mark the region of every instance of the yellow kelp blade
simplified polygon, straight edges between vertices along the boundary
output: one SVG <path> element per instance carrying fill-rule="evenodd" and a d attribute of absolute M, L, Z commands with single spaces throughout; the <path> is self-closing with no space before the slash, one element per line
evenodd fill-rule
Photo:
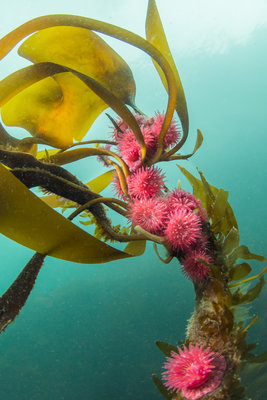
<path fill-rule="evenodd" d="M 18 50 L 19 54 L 24 57 L 35 63 L 44 62 L 51 62 L 62 65 L 75 70 L 91 77 L 99 82 L 126 103 L 131 102 L 135 95 L 135 82 L 131 70 L 125 61 L 102 39 L 95 33 L 87 29 L 70 26 L 57 26 L 46 29 L 44 29 L 32 35 L 24 41 Z"/>
<path fill-rule="evenodd" d="M 188 114 L 186 101 L 182 84 L 180 79 L 179 74 L 172 56 L 157 8 L 155 0 L 149 0 L 147 13 L 146 24 L 146 34 L 147 40 L 155 46 L 165 57 L 169 63 L 171 67 L 175 77 L 177 91 L 176 110 L 181 122 L 183 128 L 184 136 L 183 141 L 188 136 L 189 123 Z M 167 91 L 168 91 L 167 81 L 163 72 L 158 63 L 153 60 L 154 64 Z"/>
<path fill-rule="evenodd" d="M 116 171 L 112 169 L 102 174 L 88 182 L 87 184 L 91 191 L 96 192 L 94 193 L 99 193 L 105 189 L 112 181 L 114 177 L 114 172 Z"/>
<path fill-rule="evenodd" d="M 132 255 L 133 256 L 139 256 L 143 254 L 146 248 L 146 241 L 144 240 L 140 241 L 137 241 L 129 242 L 126 246 L 124 250 L 127 253 Z"/>
<path fill-rule="evenodd" d="M 17 242 L 38 252 L 69 261 L 84 263 L 101 263 L 132 256 L 116 249 L 98 240 L 78 227 L 48 206 L 37 197 L 29 190 L 4 167 L 0 163 L 0 232 L 9 238 Z"/>
<path fill-rule="evenodd" d="M 95 120 L 104 109 L 107 108 L 107 104 L 95 94 L 78 78 L 67 72 L 56 76 L 56 80 L 52 78 L 48 78 L 36 83 L 18 94 L 2 107 L 1 114 L 3 122 L 8 126 L 18 126 L 27 130 L 32 136 L 41 137 L 47 140 L 48 143 L 56 147 L 63 148 L 73 145 L 73 139 L 80 141 L 86 134 Z"/>
<path fill-rule="evenodd" d="M 71 72 L 89 88 L 101 99 L 108 105 L 114 109 L 117 113 L 130 127 L 133 131 L 140 145 L 144 144 L 143 137 L 138 124 L 132 113 L 131 113 L 122 100 L 121 100 L 108 89 L 92 78 L 79 72 L 60 65 L 48 62 L 43 62 L 26 67 L 11 74 L 5 78 L 0 83 L 0 106 L 4 105 L 11 99 L 23 90 L 46 77 L 55 75 L 59 73 Z M 52 136 L 45 136 L 46 132 L 42 131 L 38 132 L 38 136 L 45 139 L 48 144 L 55 147 L 68 147 L 68 141 L 66 142 L 65 136 L 60 137 L 56 132 L 52 132 Z M 66 121 L 61 119 L 60 121 L 64 132 L 64 128 Z M 143 157 L 144 159 L 146 147 L 140 149 L 143 150 Z M 73 113 L 71 106 L 68 112 Z M 53 124 L 53 118 L 51 122 Z"/>
<path fill-rule="evenodd" d="M 49 78 L 26 89 L 6 104 L 2 110 L 2 117 L 5 124 L 11 126 L 20 126 L 27 130 L 34 136 L 46 138 L 52 145 L 59 147 L 67 147 L 73 143 L 73 139 L 80 141 L 85 135 L 97 117 L 108 105 L 78 78 L 69 73 L 65 73 Z M 19 47 L 19 54 L 35 63 L 44 62 L 51 62 L 66 66 L 91 77 L 99 82 L 125 103 L 133 102 L 135 91 L 135 83 L 130 68 L 118 54 L 99 37 L 93 32 L 87 29 L 61 26 L 42 30 L 29 38 Z"/>
<path fill-rule="evenodd" d="M 102 191 L 110 184 L 114 177 L 114 170 L 110 170 L 100 175 L 87 183 L 87 184 L 91 191 L 96 192 L 94 193 L 99 193 Z M 62 201 L 60 201 L 60 197 L 54 194 L 53 194 L 46 196 L 42 196 L 41 199 L 43 201 L 51 207 L 54 208 L 58 207 L 62 207 Z"/>

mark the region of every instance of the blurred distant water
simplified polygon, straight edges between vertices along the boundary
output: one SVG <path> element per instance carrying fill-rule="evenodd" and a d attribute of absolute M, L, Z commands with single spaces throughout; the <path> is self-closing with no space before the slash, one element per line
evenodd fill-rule
<path fill-rule="evenodd" d="M 176 261 L 166 265 L 162 264 L 156 256 L 150 244 L 142 257 L 99 265 L 81 265 L 50 258 L 46 260 L 38 278 L 35 288 L 20 315 L 0 337 L 0 395 L 2 399 L 23 400 L 84 400 L 133 400 L 162 399 L 151 381 L 151 373 L 159 373 L 164 359 L 154 343 L 156 339 L 174 344 L 185 338 L 185 328 L 194 306 L 194 294 L 192 284 L 184 278 Z M 230 201 L 238 220 L 242 244 L 247 244 L 252 252 L 266 255 L 266 213 L 267 77 L 267 25 L 258 29 L 242 44 L 235 44 L 226 51 L 209 55 L 200 51 L 192 54 L 179 55 L 173 47 L 173 53 L 182 79 L 188 103 L 190 119 L 190 136 L 182 152 L 187 154 L 193 148 L 197 127 L 204 133 L 204 144 L 191 161 L 185 161 L 182 165 L 194 172 L 196 166 L 202 170 L 210 183 L 230 191 Z M 148 114 L 165 110 L 166 97 L 152 64 L 142 55 L 138 55 L 133 70 L 137 84 L 137 105 Z M 2 294 L 34 253 L 1 236 L 0 288 Z M 266 308 L 267 292 L 265 287 L 260 297 L 252 304 L 251 315 L 258 313 L 260 320 L 251 330 L 248 340 L 260 343 L 259 349 L 263 351 L 267 349 L 266 328 Z M 87 181 L 98 175 L 91 162 L 87 164 L 83 162 L 69 168 L 80 178 Z M 183 187 L 189 190 L 189 186 L 180 175 L 175 164 L 159 166 L 166 169 L 170 187 L 174 188 L 180 178 Z M 94 125 L 92 137 L 103 136 L 103 132 L 109 132 L 109 123 L 104 117 Z M 259 381 L 258 386 L 249 381 L 255 400 L 265 400 L 262 390 L 263 383 Z M 260 272 L 264 265 L 260 263 L 254 263 L 254 273 Z"/>

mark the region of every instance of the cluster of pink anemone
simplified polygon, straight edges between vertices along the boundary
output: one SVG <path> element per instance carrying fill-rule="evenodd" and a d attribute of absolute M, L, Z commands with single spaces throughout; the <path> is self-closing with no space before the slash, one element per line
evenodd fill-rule
<path fill-rule="evenodd" d="M 205 395 L 214 391 L 221 383 L 226 367 L 226 363 L 225 359 L 221 354 L 213 352 L 208 348 L 204 349 L 204 346 L 195 345 L 189 344 L 189 347 L 184 347 L 184 349 L 178 348 L 178 352 L 171 351 L 171 357 L 167 357 L 167 362 L 162 366 L 165 370 L 162 374 L 165 386 L 170 390 L 177 392 L 181 391 L 182 395 L 187 399 L 194 400 L 201 398 Z"/>
<path fill-rule="evenodd" d="M 200 201 L 192 194 L 181 189 L 176 189 L 172 191 L 167 191 L 164 180 L 164 175 L 158 167 L 141 167 L 141 151 L 133 133 L 123 121 L 119 120 L 113 131 L 113 138 L 117 142 L 119 154 L 128 166 L 131 173 L 127 178 L 128 194 L 130 199 L 129 204 L 129 219 L 134 225 L 138 225 L 149 232 L 166 238 L 167 242 L 174 253 L 179 255 L 185 276 L 194 281 L 203 281 L 209 276 L 209 266 L 213 261 L 208 251 L 208 242 L 203 229 L 203 224 L 209 221 L 206 212 L 202 207 Z M 164 119 L 164 114 L 157 113 L 154 117 L 149 119 L 145 116 L 135 115 L 142 131 L 147 148 L 147 159 L 153 156 L 157 149 L 158 138 Z M 177 124 L 172 120 L 164 141 L 164 150 L 175 145 L 180 140 L 180 132 Z M 121 188 L 119 179 L 116 174 L 112 183 L 117 196 L 127 200 Z"/>
<path fill-rule="evenodd" d="M 113 136 L 114 140 L 118 143 L 118 149 L 121 156 L 128 166 L 130 171 L 134 171 L 141 166 L 141 150 L 133 132 L 123 121 L 118 121 L 117 124 L 120 130 L 114 129 Z M 163 113 L 156 113 L 156 115 L 150 119 L 142 115 L 135 114 L 135 117 L 139 125 L 146 145 L 147 151 L 146 161 L 150 159 L 155 153 L 157 151 L 158 139 L 165 116 Z M 163 145 L 164 152 L 168 148 L 173 146 L 179 141 L 181 133 L 176 122 L 172 120 L 165 137 Z"/>
<path fill-rule="evenodd" d="M 147 231 L 165 238 L 173 253 L 177 255 L 183 266 L 183 273 L 193 281 L 205 281 L 209 275 L 209 266 L 213 261 L 208 248 L 208 240 L 203 228 L 208 221 L 206 210 L 202 208 L 200 200 L 192 194 L 181 189 L 169 191 L 165 185 L 163 172 L 157 167 L 141 166 L 141 151 L 133 133 L 123 121 L 119 120 L 113 132 L 113 138 L 117 143 L 120 156 L 128 166 L 131 173 L 127 178 L 128 197 L 123 193 L 118 175 L 114 175 L 113 188 L 119 197 L 129 202 L 129 219 L 133 225 L 138 225 Z M 179 348 L 177 352 L 173 351 L 166 361 L 162 375 L 165 386 L 174 392 L 181 392 L 184 397 L 189 400 L 196 400 L 209 393 L 213 392 L 221 383 L 226 367 L 226 362 L 223 356 L 201 346 L 189 344 L 189 347 Z M 155 117 L 149 118 L 139 115 L 135 116 L 142 132 L 147 149 L 146 161 L 154 155 L 157 149 L 158 138 L 164 119 L 164 114 L 157 113 Z M 173 120 L 164 139 L 164 150 L 175 145 L 180 140 L 180 133 L 177 125 Z"/>

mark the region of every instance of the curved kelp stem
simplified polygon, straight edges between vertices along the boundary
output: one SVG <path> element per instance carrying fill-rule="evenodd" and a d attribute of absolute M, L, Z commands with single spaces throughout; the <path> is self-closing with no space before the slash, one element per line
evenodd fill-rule
<path fill-rule="evenodd" d="M 127 211 L 125 211 L 121 208 L 122 207 L 125 207 L 123 208 L 127 209 L 127 203 L 124 202 L 120 200 L 114 198 L 100 197 L 99 198 L 93 199 L 86 203 L 82 206 L 75 210 L 68 218 L 70 220 L 74 219 L 77 216 L 83 211 L 90 208 L 93 204 L 100 202 L 101 202 L 106 205 L 113 204 L 118 204 L 120 207 L 117 207 L 117 212 L 124 216 L 127 216 Z"/>
<path fill-rule="evenodd" d="M 26 265 L 22 271 L 13 283 L 4 294 L 0 297 L 0 333 L 12 322 L 19 313 L 22 308 L 25 304 L 34 286 L 36 279 L 44 261 L 45 255 L 39 253 L 35 253 L 35 255 L 31 259 Z"/>

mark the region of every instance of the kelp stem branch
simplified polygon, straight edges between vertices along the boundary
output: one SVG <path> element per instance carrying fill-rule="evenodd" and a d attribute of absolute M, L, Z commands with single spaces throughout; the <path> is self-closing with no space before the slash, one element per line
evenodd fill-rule
<path fill-rule="evenodd" d="M 103 203 L 107 205 L 111 204 L 109 203 L 114 203 L 119 205 L 125 208 L 127 208 L 127 204 L 122 201 L 118 200 L 114 198 L 108 198 L 101 197 L 91 200 L 83 205 L 73 212 L 68 218 L 70 220 L 72 220 L 83 211 L 90 208 L 93 204 L 98 203 Z M 121 210 L 120 211 L 121 214 L 126 216 L 127 214 L 125 211 Z"/>

